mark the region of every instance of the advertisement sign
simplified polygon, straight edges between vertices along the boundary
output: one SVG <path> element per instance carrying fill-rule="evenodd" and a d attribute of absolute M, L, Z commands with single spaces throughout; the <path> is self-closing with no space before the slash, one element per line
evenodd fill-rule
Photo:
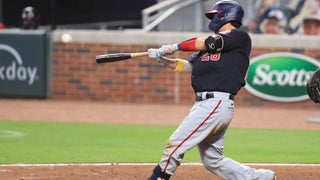
<path fill-rule="evenodd" d="M 256 96 L 267 100 L 281 102 L 294 102 L 301 101 L 305 100 L 309 98 L 306 91 L 306 83 L 310 76 L 316 69 L 320 67 L 320 63 L 314 59 L 300 54 L 292 53 L 271 53 L 259 56 L 251 59 L 247 77 L 247 83 L 245 87 L 249 92 Z"/>
<path fill-rule="evenodd" d="M 32 31 L 28 32 L 22 31 L 17 32 L 1 31 L 0 36 L 0 97 L 47 97 L 48 95 L 48 47 L 48 41 L 47 34 L 43 31 Z"/>

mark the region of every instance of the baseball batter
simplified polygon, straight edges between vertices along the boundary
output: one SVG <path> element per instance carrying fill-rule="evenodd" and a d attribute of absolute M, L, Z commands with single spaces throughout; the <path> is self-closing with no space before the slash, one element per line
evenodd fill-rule
<path fill-rule="evenodd" d="M 216 2 L 210 12 L 205 15 L 211 20 L 209 24 L 209 29 L 213 31 L 212 35 L 205 37 L 194 38 L 177 44 L 165 45 L 158 49 L 148 49 L 149 57 L 153 58 L 178 72 L 190 72 L 192 85 L 195 92 L 195 96 L 196 101 L 188 114 L 176 130 L 170 137 L 164 150 L 161 160 L 154 169 L 149 179 L 151 180 L 168 179 L 176 170 L 183 158 L 185 153 L 193 147 L 197 146 L 203 165 L 211 172 L 223 179 L 232 180 L 271 180 L 275 179 L 275 174 L 272 170 L 259 169 L 255 169 L 237 162 L 223 155 L 224 139 L 226 132 L 234 113 L 234 97 L 237 93 L 245 84 L 245 79 L 249 63 L 249 57 L 251 50 L 251 40 L 246 31 L 240 29 L 244 12 L 241 6 L 237 2 L 228 0 Z M 179 59 L 170 59 L 163 56 L 179 51 L 198 51 L 187 60 Z"/>

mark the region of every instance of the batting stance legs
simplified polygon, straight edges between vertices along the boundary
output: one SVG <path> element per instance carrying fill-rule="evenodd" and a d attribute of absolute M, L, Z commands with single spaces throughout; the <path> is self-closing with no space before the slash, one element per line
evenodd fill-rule
<path fill-rule="evenodd" d="M 189 115 L 185 118 L 169 139 L 166 146 L 161 160 L 158 165 L 154 168 L 153 174 L 151 175 L 150 180 L 169 179 L 170 177 L 176 170 L 183 158 L 185 152 L 186 152 L 197 145 L 202 161 L 202 162 L 207 169 L 221 178 L 231 180 L 251 180 L 253 179 L 268 180 L 272 179 L 274 172 L 267 170 L 257 170 L 241 164 L 223 155 L 224 141 L 226 130 L 232 118 L 234 111 L 234 102 L 226 95 L 222 94 L 218 97 L 196 102 L 190 111 Z"/>

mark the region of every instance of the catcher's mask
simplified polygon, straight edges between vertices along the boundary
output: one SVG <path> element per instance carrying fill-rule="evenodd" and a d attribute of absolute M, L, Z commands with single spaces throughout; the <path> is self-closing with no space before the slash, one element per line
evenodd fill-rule
<path fill-rule="evenodd" d="M 309 96 L 311 100 L 312 100 L 316 103 L 320 103 L 320 69 L 317 69 L 311 76 L 308 80 L 306 85 L 306 89 Z"/>
<path fill-rule="evenodd" d="M 213 9 L 205 14 L 207 18 L 211 20 L 209 24 L 209 29 L 215 32 L 217 32 L 222 26 L 228 22 L 232 22 L 235 27 L 238 28 L 242 25 L 242 20 L 244 15 L 244 11 L 240 5 L 240 4 L 234 1 L 230 0 L 222 0 L 213 5 Z"/>

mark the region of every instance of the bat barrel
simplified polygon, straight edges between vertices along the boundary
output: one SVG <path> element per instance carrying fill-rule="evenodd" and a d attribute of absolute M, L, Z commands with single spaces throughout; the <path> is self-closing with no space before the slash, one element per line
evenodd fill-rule
<path fill-rule="evenodd" d="M 109 54 L 97 55 L 96 58 L 96 62 L 99 63 L 106 63 L 120 61 L 130 59 L 131 57 L 130 53 L 117 53 L 115 54 Z"/>

